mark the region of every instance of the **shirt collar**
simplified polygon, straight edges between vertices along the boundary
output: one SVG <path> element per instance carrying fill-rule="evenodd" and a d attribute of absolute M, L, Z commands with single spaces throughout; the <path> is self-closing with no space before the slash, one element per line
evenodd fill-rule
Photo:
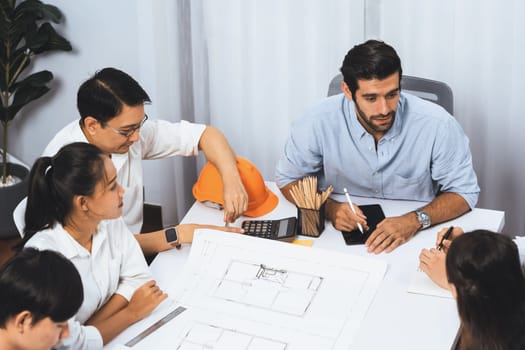
<path fill-rule="evenodd" d="M 97 228 L 97 230 L 93 237 L 92 247 L 91 254 L 94 255 L 98 252 L 106 239 L 108 234 L 107 229 L 107 221 L 106 220 L 102 221 L 101 221 Z"/>
<path fill-rule="evenodd" d="M 62 225 L 58 224 L 56 231 L 52 233 L 56 238 L 56 242 L 58 249 L 66 258 L 71 259 L 75 257 L 87 257 L 91 254 L 79 243 L 64 229 Z M 93 237 L 91 255 L 95 255 L 101 247 L 107 236 L 107 226 L 104 220 L 99 225 Z"/>
<path fill-rule="evenodd" d="M 398 106 L 394 123 L 390 130 L 385 134 L 384 138 L 388 140 L 392 139 L 400 134 L 404 123 L 405 108 L 406 104 L 406 99 L 403 93 L 400 93 L 400 97 L 398 102 Z"/>
<path fill-rule="evenodd" d="M 362 126 L 357 117 L 354 103 L 343 94 L 344 101 L 343 104 L 343 113 L 346 119 L 349 126 L 350 132 L 355 139 L 361 139 L 365 137 L 368 133 L 366 129 Z"/>
<path fill-rule="evenodd" d="M 363 126 L 359 121 L 356 112 L 355 106 L 352 100 L 348 99 L 345 95 L 344 99 L 343 106 L 344 115 L 347 119 L 350 126 L 350 131 L 353 136 L 358 139 L 361 139 L 367 135 L 371 135 L 369 133 Z M 394 123 L 390 129 L 383 137 L 384 139 L 389 140 L 393 138 L 398 136 L 401 132 L 403 124 L 403 117 L 406 103 L 406 99 L 403 93 L 401 93 L 398 103 L 398 106 Z"/>
<path fill-rule="evenodd" d="M 112 156 L 111 158 L 114 165 L 116 169 L 117 173 L 118 173 L 128 159 L 129 155 L 129 151 L 123 154 L 112 154 Z"/>
<path fill-rule="evenodd" d="M 63 227 L 61 224 L 57 224 L 57 228 L 52 233 L 54 237 L 55 242 L 57 246 L 57 250 L 61 252 L 66 258 L 71 259 L 75 257 L 84 257 L 89 255 L 86 249 L 81 246 Z"/>
<path fill-rule="evenodd" d="M 72 137 L 71 139 L 73 140 L 77 140 L 80 142 L 82 142 L 89 143 L 89 142 L 86 137 L 82 130 L 81 125 L 81 121 L 80 119 L 78 123 L 75 123 L 75 127 L 73 127 L 71 131 Z"/>

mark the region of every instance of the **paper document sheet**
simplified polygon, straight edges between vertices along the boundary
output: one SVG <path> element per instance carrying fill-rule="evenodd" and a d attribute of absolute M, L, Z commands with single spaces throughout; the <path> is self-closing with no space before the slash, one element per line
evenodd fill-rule
<path fill-rule="evenodd" d="M 432 296 L 442 297 L 449 298 L 453 298 L 452 293 L 448 290 L 442 288 L 435 283 L 428 277 L 426 273 L 418 269 L 414 271 L 411 282 L 407 290 L 408 293 L 422 294 Z"/>
<path fill-rule="evenodd" d="M 383 279 L 388 264 L 383 261 L 299 246 L 281 242 L 210 230 L 199 230 L 195 234 L 189 259 L 182 274 L 170 288 L 170 296 L 187 309 L 183 312 L 136 344 L 131 349 L 144 349 L 167 348 L 180 350 L 203 348 L 209 349 L 250 350 L 349 349 Z"/>

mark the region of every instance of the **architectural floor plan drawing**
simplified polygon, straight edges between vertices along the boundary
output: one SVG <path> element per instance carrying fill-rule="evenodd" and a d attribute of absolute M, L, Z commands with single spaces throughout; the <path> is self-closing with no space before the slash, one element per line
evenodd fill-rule
<path fill-rule="evenodd" d="M 286 350 L 288 344 L 280 341 L 251 334 L 245 333 L 232 329 L 227 329 L 213 325 L 201 323 L 195 323 L 193 327 L 186 332 L 180 344 L 176 349 L 181 350 L 208 349 L 223 350 Z"/>
<path fill-rule="evenodd" d="M 250 305 L 286 314 L 301 316 L 305 314 L 315 297 L 323 281 L 322 277 L 304 273 L 274 268 L 263 264 L 258 264 L 239 261 L 231 261 L 222 279 L 219 280 L 216 288 L 213 292 L 213 296 L 240 304 Z"/>
<path fill-rule="evenodd" d="M 384 261 L 241 235 L 211 230 L 198 230 L 195 234 L 189 257 L 182 273 L 178 272 L 171 285 L 165 286 L 168 295 L 186 310 L 130 348 L 150 350 L 154 348 L 189 350 L 199 349 L 260 350 L 349 349 L 383 279 L 387 266 Z"/>
<path fill-rule="evenodd" d="M 226 315 L 196 308 L 195 310 L 185 310 L 170 321 L 136 342 L 127 346 L 114 343 L 110 350 L 118 349 L 149 350 L 158 349 L 191 350 L 272 350 L 317 349 L 332 349 L 332 341 L 307 334 L 297 334 L 287 331 L 281 331 L 267 324 L 252 321 L 247 319 L 243 320 L 232 318 Z"/>

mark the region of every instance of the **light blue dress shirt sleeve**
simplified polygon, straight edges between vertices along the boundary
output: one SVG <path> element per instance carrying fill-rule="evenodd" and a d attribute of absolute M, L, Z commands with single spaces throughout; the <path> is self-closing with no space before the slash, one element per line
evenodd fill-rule
<path fill-rule="evenodd" d="M 432 161 L 430 165 L 430 171 L 434 182 L 438 184 L 440 192 L 450 192 L 458 194 L 464 198 L 471 208 L 475 207 L 479 193 L 479 188 L 477 184 L 477 178 L 473 169 L 471 152 L 469 146 L 469 141 L 458 122 L 453 118 L 449 118 L 438 128 L 432 155 Z"/>
<path fill-rule="evenodd" d="M 313 120 L 308 117 L 292 124 L 292 128 L 295 132 L 292 132 L 288 141 L 286 142 L 284 155 L 279 161 L 276 172 L 276 181 L 279 187 L 282 187 L 289 183 L 308 175 L 316 175 L 323 170 L 323 155 L 319 145 L 317 134 L 320 130 L 316 130 L 312 124 Z"/>

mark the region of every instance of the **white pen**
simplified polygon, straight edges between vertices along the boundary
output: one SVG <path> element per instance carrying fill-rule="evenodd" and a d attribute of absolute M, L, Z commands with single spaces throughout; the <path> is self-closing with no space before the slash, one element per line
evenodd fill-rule
<path fill-rule="evenodd" d="M 353 213 L 357 215 L 356 211 L 354 207 L 348 192 L 346 188 L 343 188 L 344 192 L 349 205 Z M 364 233 L 364 232 L 361 224 L 359 223 L 357 223 L 358 228 L 363 235 Z"/>

